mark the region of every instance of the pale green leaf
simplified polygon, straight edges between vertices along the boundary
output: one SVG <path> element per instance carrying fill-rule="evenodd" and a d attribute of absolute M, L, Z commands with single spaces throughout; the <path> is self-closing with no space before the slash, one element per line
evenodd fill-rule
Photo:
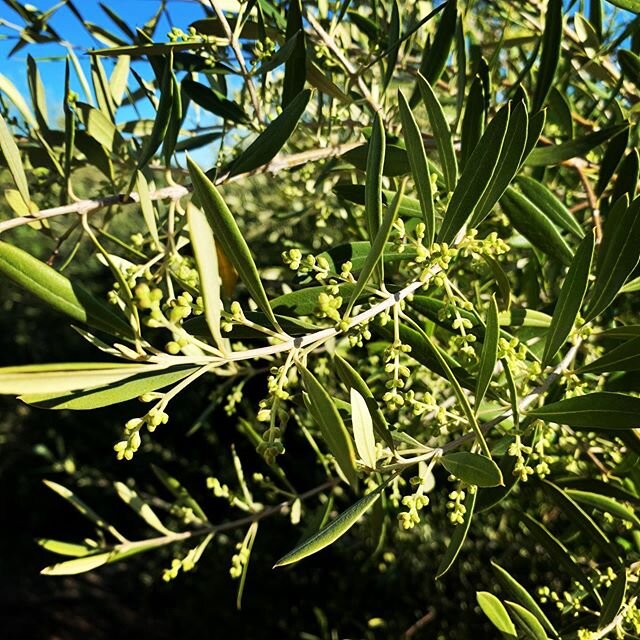
<path fill-rule="evenodd" d="M 373 429 L 373 421 L 366 402 L 362 395 L 356 389 L 351 388 L 350 392 L 352 423 L 355 443 L 358 454 L 367 467 L 374 470 L 376 466 L 376 447 Z"/>

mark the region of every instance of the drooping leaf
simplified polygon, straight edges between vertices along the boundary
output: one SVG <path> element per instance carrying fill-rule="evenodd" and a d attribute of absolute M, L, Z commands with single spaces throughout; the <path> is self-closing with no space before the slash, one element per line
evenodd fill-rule
<path fill-rule="evenodd" d="M 626 198 L 621 198 L 609 213 L 603 232 L 603 237 L 596 265 L 596 280 L 585 316 L 585 321 L 590 321 L 599 315 L 611 304 L 625 282 L 640 260 L 640 198 L 637 198 L 627 207 Z"/>
<path fill-rule="evenodd" d="M 509 640 L 516 640 L 516 630 L 503 604 L 497 597 L 490 593 L 485 591 L 479 591 L 476 595 L 477 601 L 482 611 L 503 636 Z"/>
<path fill-rule="evenodd" d="M 523 586 L 501 566 L 492 560 L 491 565 L 501 586 L 510 596 L 516 600 L 534 615 L 547 631 L 556 639 L 560 636 L 546 615 L 527 589 Z"/>
<path fill-rule="evenodd" d="M 350 393 L 352 417 L 352 423 L 356 448 L 358 454 L 363 462 L 371 469 L 375 469 L 377 456 L 373 428 L 373 421 L 366 402 L 363 396 L 356 389 L 351 388 Z"/>
<path fill-rule="evenodd" d="M 132 328 L 123 318 L 115 314 L 107 303 L 95 297 L 77 283 L 70 280 L 51 267 L 19 248 L 0 240 L 0 272 L 20 287 L 32 294 L 56 310 L 69 316 L 77 322 L 85 323 L 102 331 L 129 338 L 133 336 Z"/>
<path fill-rule="evenodd" d="M 477 413 L 483 400 L 490 383 L 496 364 L 498 352 L 498 344 L 500 336 L 500 330 L 497 304 L 494 296 L 492 296 L 489 307 L 486 324 L 486 328 L 483 340 L 483 344 L 477 376 L 477 383 L 475 395 L 475 408 Z"/>
<path fill-rule="evenodd" d="M 595 245 L 595 234 L 591 233 L 583 240 L 574 257 L 557 300 L 550 328 L 546 338 L 544 353 L 542 359 L 543 366 L 551 361 L 554 356 L 565 342 L 573 327 L 584 298 L 587 289 Z"/>
<path fill-rule="evenodd" d="M 640 398 L 613 392 L 595 392 L 588 394 L 564 399 L 529 411 L 528 415 L 551 422 L 568 425 L 575 428 L 620 429 L 636 428 L 640 426 Z"/>
<path fill-rule="evenodd" d="M 274 568 L 283 566 L 297 562 L 329 546 L 353 527 L 356 523 L 375 503 L 388 483 L 387 481 L 365 496 L 341 514 L 337 518 L 276 562 Z"/>
<path fill-rule="evenodd" d="M 298 368 L 301 374 L 305 388 L 309 396 L 324 439 L 329 449 L 349 483 L 355 490 L 357 486 L 357 477 L 355 465 L 355 455 L 351 438 L 331 397 L 315 377 L 315 376 L 299 363 Z"/>
<path fill-rule="evenodd" d="M 456 559 L 466 538 L 472 520 L 477 494 L 477 492 L 468 491 L 464 502 L 465 510 L 463 522 L 455 526 L 448 546 L 445 553 L 441 559 L 436 572 L 436 580 L 445 575 L 452 566 Z"/>
<path fill-rule="evenodd" d="M 436 142 L 441 163 L 445 184 L 447 191 L 452 192 L 456 187 L 458 176 L 457 162 L 455 152 L 453 145 L 453 137 L 441 105 L 428 81 L 422 76 L 419 73 L 417 79 L 419 89 L 426 108 Z"/>
<path fill-rule="evenodd" d="M 447 454 L 441 458 L 442 465 L 453 475 L 467 484 L 474 485 L 480 487 L 491 487 L 503 485 L 503 479 L 501 471 L 494 461 L 481 455 L 468 452 L 461 451 Z"/>
<path fill-rule="evenodd" d="M 272 121 L 247 149 L 242 152 L 232 165 L 229 172 L 229 177 L 251 171 L 266 164 L 276 156 L 292 134 L 305 110 L 311 95 L 311 90 L 304 90 L 291 100 L 279 116 Z"/>
<path fill-rule="evenodd" d="M 232 263 L 259 308 L 263 311 L 275 328 L 279 329 L 277 321 L 270 306 L 256 266 L 248 246 L 240 231 L 234 218 L 218 190 L 200 168 L 188 157 L 187 162 L 197 198 L 206 215 L 217 241 L 226 255 Z"/>
<path fill-rule="evenodd" d="M 221 281 L 219 271 L 216 246 L 212 230 L 203 211 L 190 202 L 187 206 L 187 219 L 191 241 L 199 276 L 200 291 L 203 299 L 204 312 L 208 327 L 216 345 L 224 352 L 227 348 L 226 342 L 222 335 L 221 328 L 221 316 L 223 307 L 221 297 Z"/>
<path fill-rule="evenodd" d="M 435 233 L 435 217 L 432 186 L 428 163 L 420 130 L 408 104 L 403 94 L 399 91 L 398 100 L 403 132 L 412 174 L 418 195 L 425 226 L 425 246 L 431 246 Z M 399 203 L 401 207 L 402 198 Z"/>

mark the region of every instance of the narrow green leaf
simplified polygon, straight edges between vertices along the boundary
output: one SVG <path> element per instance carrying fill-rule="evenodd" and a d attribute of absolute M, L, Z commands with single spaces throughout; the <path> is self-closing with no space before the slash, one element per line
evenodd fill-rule
<path fill-rule="evenodd" d="M 615 429 L 624 429 L 640 427 L 640 398 L 612 392 L 596 392 L 585 395 L 569 398 L 543 406 L 528 412 L 528 415 L 548 421 L 580 428 Z"/>
<path fill-rule="evenodd" d="M 401 26 L 400 21 L 400 15 L 397 0 L 392 0 L 391 15 L 390 21 L 387 27 L 387 41 L 393 43 L 398 43 L 390 47 L 386 55 L 386 67 L 382 85 L 382 93 L 386 92 L 386 90 L 394 74 L 401 42 L 400 35 Z"/>
<path fill-rule="evenodd" d="M 357 391 L 364 400 L 373 421 L 373 427 L 378 436 L 393 450 L 395 450 L 395 445 L 387 424 L 384 414 L 380 409 L 374 396 L 365 381 L 360 375 L 346 360 L 336 353 L 334 356 L 334 366 L 338 376 L 347 388 L 351 388 Z"/>
<path fill-rule="evenodd" d="M 404 181 L 393 201 L 385 214 L 377 231 L 369 253 L 366 259 L 354 288 L 349 299 L 345 313 L 345 318 L 349 315 L 354 306 L 381 260 L 385 246 L 390 235 L 392 227 L 397 217 L 399 206 L 399 202 L 404 192 Z"/>
<path fill-rule="evenodd" d="M 556 503 L 567 518 L 572 524 L 580 529 L 587 537 L 616 563 L 620 563 L 620 558 L 618 553 L 606 535 L 602 530 L 594 521 L 569 495 L 556 485 L 546 480 L 542 480 L 541 485 L 545 493 Z"/>
<path fill-rule="evenodd" d="M 40 128 L 44 130 L 48 130 L 48 122 L 47 103 L 44 86 L 38 69 L 35 61 L 31 55 L 27 55 L 27 77 L 29 90 L 34 108 L 36 119 Z"/>
<path fill-rule="evenodd" d="M 546 328 L 550 327 L 552 318 L 545 313 L 530 309 L 520 308 L 512 308 L 507 311 L 500 312 L 499 319 L 501 326 L 518 327 L 531 327 Z"/>
<path fill-rule="evenodd" d="M 606 351 L 604 355 L 578 370 L 579 373 L 600 373 L 616 371 L 636 371 L 640 370 L 640 337 L 636 337 L 619 345 L 611 350 Z"/>
<path fill-rule="evenodd" d="M 78 363 L 64 363 L 47 365 L 30 365 L 0 368 L 0 394 L 20 395 L 25 394 L 61 393 L 104 385 L 111 384 L 152 368 L 157 370 L 157 366 L 142 364 Z"/>
<path fill-rule="evenodd" d="M 611 304 L 629 276 L 635 268 L 640 258 L 640 198 L 636 198 L 628 207 L 625 198 L 618 201 L 610 212 L 603 230 L 603 237 L 596 265 L 596 280 L 585 316 L 585 321 L 589 322 L 599 315 Z"/>
<path fill-rule="evenodd" d="M 559 295 L 554 311 L 550 328 L 546 338 L 544 353 L 542 359 L 543 366 L 548 364 L 565 342 L 573 328 L 587 289 L 595 245 L 595 233 L 590 233 L 581 243 L 574 257 Z"/>
<path fill-rule="evenodd" d="M 171 158 L 176 148 L 177 142 L 186 113 L 188 106 L 188 100 L 186 94 L 178 83 L 175 73 L 171 72 L 171 93 L 173 98 L 168 123 L 162 143 L 162 155 L 166 166 L 170 166 L 171 162 Z"/>
<path fill-rule="evenodd" d="M 385 134 L 380 112 L 375 113 L 371 137 L 368 146 L 366 173 L 365 198 L 365 208 L 369 238 L 373 244 L 382 220 L 382 176 L 385 159 Z"/>
<path fill-rule="evenodd" d="M 341 470 L 351 486 L 355 489 L 357 488 L 357 475 L 355 465 L 355 455 L 351 438 L 331 397 L 315 377 L 302 365 L 298 363 L 298 368 L 301 374 L 305 388 L 308 393 L 324 439 L 330 451 L 335 458 Z"/>
<path fill-rule="evenodd" d="M 294 99 L 304 88 L 306 77 L 306 62 L 307 56 L 302 15 L 302 5 L 301 0 L 290 0 L 286 14 L 287 18 L 285 35 L 285 39 L 289 40 L 296 34 L 301 33 L 300 37 L 296 41 L 295 47 L 285 62 L 285 72 L 283 84 L 282 104 L 283 108 L 290 104 Z"/>
<path fill-rule="evenodd" d="M 279 330 L 279 326 L 271 308 L 256 266 L 248 246 L 242 235 L 234 218 L 218 190 L 200 168 L 188 157 L 187 162 L 197 198 L 205 213 L 215 236 L 225 254 L 232 263 L 257 305 L 263 311 L 275 328 Z"/>
<path fill-rule="evenodd" d="M 624 49 L 618 50 L 618 61 L 624 76 L 638 87 L 640 87 L 640 57 L 632 51 Z"/>
<path fill-rule="evenodd" d="M 199 275 L 200 290 L 203 300 L 204 312 L 209 329 L 216 345 L 222 350 L 226 351 L 226 343 L 221 332 L 221 313 L 223 307 L 221 297 L 221 281 L 219 273 L 216 247 L 213 232 L 203 211 L 190 202 L 187 206 L 187 220 L 189 227 L 189 232 Z"/>
<path fill-rule="evenodd" d="M 75 106 L 79 119 L 84 126 L 89 136 L 90 136 L 109 151 L 113 151 L 114 147 L 122 143 L 123 139 L 116 126 L 104 113 L 88 104 L 81 102 L 77 102 Z"/>
<path fill-rule="evenodd" d="M 549 0 L 545 14 L 545 27 L 542 37 L 542 50 L 533 99 L 533 112 L 539 111 L 543 106 L 552 87 L 560 56 L 563 28 L 562 0 Z"/>
<path fill-rule="evenodd" d="M 364 205 L 365 199 L 365 186 L 347 183 L 339 183 L 333 187 L 333 191 L 341 198 L 349 202 L 361 205 Z M 403 196 L 400 200 L 399 209 L 399 215 L 412 217 L 423 218 L 423 214 L 419 200 L 415 198 L 407 196 Z M 393 191 L 382 189 L 382 200 L 383 204 L 388 206 L 395 196 L 397 191 Z"/>
<path fill-rule="evenodd" d="M 318 297 L 323 293 L 330 293 L 329 286 L 312 286 L 285 294 L 273 299 L 270 304 L 273 310 L 288 316 L 308 316 L 313 315 L 315 311 L 319 309 Z M 338 285 L 339 291 L 339 295 L 344 298 L 348 298 L 351 294 L 355 285 L 348 283 L 343 283 Z"/>
<path fill-rule="evenodd" d="M 311 90 L 304 90 L 291 100 L 279 116 L 269 124 L 266 128 L 247 149 L 242 152 L 232 165 L 229 172 L 229 177 L 251 171 L 266 164 L 275 157 L 287 141 L 295 129 L 306 108 L 311 95 Z"/>
<path fill-rule="evenodd" d="M 392 144 L 386 144 L 384 148 L 384 161 L 382 171 L 383 175 L 391 177 L 407 174 L 411 172 L 411 168 L 406 149 Z M 341 157 L 361 170 L 366 170 L 369 153 L 370 142 L 345 152 Z"/>
<path fill-rule="evenodd" d="M 122 102 L 123 96 L 127 88 L 128 82 L 131 59 L 127 56 L 121 56 L 118 59 L 112 73 L 109 81 L 111 96 L 116 107 L 120 106 Z"/>
<path fill-rule="evenodd" d="M 223 94 L 189 78 L 182 79 L 181 86 L 192 101 L 200 106 L 204 109 L 216 115 L 225 120 L 240 124 L 248 122 L 249 118 L 242 108 L 234 102 L 226 98 Z"/>
<path fill-rule="evenodd" d="M 356 389 L 351 388 L 350 393 L 352 417 L 352 423 L 356 448 L 358 454 L 363 462 L 371 469 L 375 469 L 376 465 L 376 450 L 375 439 L 373 429 L 373 421 L 366 402 L 363 396 Z"/>
<path fill-rule="evenodd" d="M 30 197 L 27 179 L 22 162 L 19 151 L 12 134 L 8 127 L 4 118 L 0 114 L 0 148 L 3 154 L 9 170 L 23 200 L 27 206 L 30 202 Z"/>
<path fill-rule="evenodd" d="M 74 575 L 93 570 L 108 563 L 110 555 L 110 551 L 96 554 L 89 555 L 60 563 L 55 564 L 45 568 L 40 572 L 44 575 L 56 576 L 57 575 Z"/>
<path fill-rule="evenodd" d="M 20 114 L 27 124 L 33 129 L 39 129 L 38 123 L 33 113 L 27 104 L 22 95 L 8 78 L 2 74 L 0 74 L 0 93 L 7 96 L 17 109 Z"/>
<path fill-rule="evenodd" d="M 296 33 L 286 40 L 282 46 L 263 62 L 254 70 L 251 73 L 252 76 L 256 76 L 263 75 L 275 69 L 286 62 L 292 54 L 295 49 L 299 46 L 298 41 L 304 37 L 303 32 L 298 30 Z"/>
<path fill-rule="evenodd" d="M 555 224 L 566 231 L 570 232 L 580 239 L 584 237 L 585 233 L 573 215 L 559 199 L 541 182 L 529 176 L 521 176 L 517 178 L 517 184 L 523 195 Z"/>
<path fill-rule="evenodd" d="M 636 526 L 640 528 L 640 519 L 635 514 L 632 509 L 613 498 L 605 495 L 588 491 L 582 491 L 577 489 L 565 488 L 565 493 L 577 502 L 596 509 L 604 513 L 609 513 L 610 515 L 632 523 Z"/>
<path fill-rule="evenodd" d="M 450 243 L 474 212 L 477 205 L 491 180 L 500 155 L 509 121 L 510 113 L 510 106 L 506 104 L 491 121 L 469 159 L 454 191 L 446 211 L 438 237 L 439 241 Z"/>
<path fill-rule="evenodd" d="M 528 514 L 523 513 L 521 517 L 522 522 L 530 532 L 535 541 L 544 547 L 552 561 L 560 569 L 562 569 L 577 582 L 583 586 L 595 599 L 598 603 L 602 600 L 587 577 L 573 559 L 568 550 L 558 539 L 549 532 L 547 528 Z"/>
<path fill-rule="evenodd" d="M 528 590 L 524 587 L 503 568 L 492 560 L 491 564 L 497 577 L 498 581 L 502 587 L 511 597 L 515 599 L 528 610 L 533 613 L 538 620 L 549 633 L 555 638 L 559 638 L 559 634 L 538 604 L 530 594 Z"/>
<path fill-rule="evenodd" d="M 449 192 L 454 191 L 458 178 L 457 162 L 455 152 L 453 145 L 453 137 L 448 123 L 441 106 L 429 82 L 422 76 L 418 73 L 417 80 L 419 89 L 426 108 L 436 142 L 440 159 L 446 187 Z"/>
<path fill-rule="evenodd" d="M 500 201 L 501 207 L 512 224 L 531 244 L 544 253 L 564 264 L 569 265 L 573 259 L 573 253 L 553 223 L 531 202 L 512 187 L 508 187 Z"/>
<path fill-rule="evenodd" d="M 477 382 L 475 396 L 475 405 L 476 413 L 478 412 L 490 383 L 496 365 L 498 350 L 498 344 L 500 336 L 500 330 L 497 304 L 494 296 L 492 296 L 487 317 L 485 335 L 484 333 L 483 344 L 477 376 Z"/>
<path fill-rule="evenodd" d="M 159 248 L 161 245 L 157 225 L 156 216 L 147 181 L 141 171 L 137 171 L 136 180 L 136 190 L 138 194 L 141 209 L 145 224 L 152 238 Z"/>
<path fill-rule="evenodd" d="M 516 640 L 516 630 L 510 618 L 506 609 L 502 603 L 497 597 L 490 593 L 485 591 L 481 591 L 476 594 L 478 604 L 483 612 L 491 622 L 500 632 L 503 636 L 509 640 Z"/>
<path fill-rule="evenodd" d="M 297 562 L 329 546 L 347 532 L 370 509 L 380 496 L 389 481 L 387 481 L 365 496 L 341 514 L 329 524 L 288 553 L 275 563 L 274 568 L 280 567 Z"/>
<path fill-rule="evenodd" d="M 431 85 L 434 85 L 441 76 L 449 56 L 455 32 L 458 13 L 457 12 L 457 1 L 451 0 L 446 2 L 434 39 L 421 63 L 420 72 Z"/>
<path fill-rule="evenodd" d="M 440 578 L 447 573 L 455 561 L 466 538 L 472 520 L 477 495 L 477 491 L 473 492 L 468 490 L 464 504 L 466 510 L 464 514 L 464 519 L 463 523 L 456 525 L 447 548 L 439 564 L 436 574 L 436 579 Z"/>
<path fill-rule="evenodd" d="M 433 242 L 435 231 L 435 216 L 433 198 L 433 191 L 427 158 L 420 130 L 404 95 L 399 90 L 398 99 L 403 133 L 412 174 L 416 188 L 425 225 L 425 244 L 429 247 Z"/>
<path fill-rule="evenodd" d="M 527 159 L 526 164 L 532 166 L 546 166 L 558 164 L 572 158 L 585 155 L 594 148 L 618 134 L 630 125 L 625 123 L 604 128 L 581 137 L 556 145 L 552 145 L 543 147 L 539 147 L 533 150 Z"/>
<path fill-rule="evenodd" d="M 442 465 L 453 475 L 464 482 L 471 485 L 475 485 L 479 487 L 491 487 L 500 486 L 504 484 L 502 473 L 496 463 L 492 460 L 476 453 L 464 452 L 455 452 L 444 455 L 441 459 Z"/>
<path fill-rule="evenodd" d="M 197 501 L 193 498 L 189 492 L 178 480 L 156 465 L 152 463 L 151 467 L 154 473 L 157 477 L 176 499 L 178 505 L 182 506 L 186 506 L 190 508 L 198 519 L 203 523 L 209 522 L 207 516 Z"/>
<path fill-rule="evenodd" d="M 173 532 L 165 527 L 151 507 L 139 496 L 137 492 L 130 488 L 122 482 L 115 482 L 114 484 L 116 491 L 121 499 L 147 523 L 151 527 L 157 531 L 165 535 L 171 535 Z"/>
<path fill-rule="evenodd" d="M 46 550 L 59 555 L 75 557 L 81 557 L 89 555 L 95 552 L 95 547 L 91 547 L 86 545 L 66 542 L 50 539 L 40 539 L 36 541 L 40 546 Z"/>
<path fill-rule="evenodd" d="M 619 569 L 618 574 L 606 593 L 598 622 L 598 628 L 603 629 L 613 622 L 620 610 L 623 604 L 627 588 L 627 575 L 625 567 Z"/>
<path fill-rule="evenodd" d="M 633 200 L 636 194 L 638 186 L 640 169 L 640 155 L 638 149 L 635 148 L 630 150 L 621 163 L 619 169 L 614 186 L 611 198 L 611 203 L 616 203 L 624 194 L 628 194 L 629 200 Z"/>
<path fill-rule="evenodd" d="M 525 637 L 531 640 L 548 640 L 548 637 L 544 629 L 538 620 L 530 611 L 518 604 L 506 600 L 506 604 L 511 611 L 517 624 L 522 630 L 526 634 Z"/>
<path fill-rule="evenodd" d="M 166 368 L 146 365 L 148 370 L 122 379 L 104 386 L 63 393 L 34 393 L 20 396 L 20 400 L 28 404 L 49 409 L 90 410 L 101 407 L 108 406 L 136 398 L 146 393 L 177 383 L 200 369 L 193 365 L 182 365 Z"/>
<path fill-rule="evenodd" d="M 519 169 L 526 147 L 528 132 L 528 114 L 524 102 L 519 102 L 512 111 L 510 117 L 502 148 L 490 182 L 475 207 L 469 225 L 473 228 L 477 227 L 491 211 L 513 179 Z"/>
<path fill-rule="evenodd" d="M 78 284 L 71 281 L 51 267 L 19 248 L 0 240 L 0 273 L 7 277 L 20 287 L 32 294 L 53 308 L 69 316 L 78 322 L 85 323 L 99 330 L 124 337 L 131 338 L 133 334 L 131 327 L 123 318 L 115 314 L 109 305 L 91 294 Z"/>
<path fill-rule="evenodd" d="M 640 13 L 640 0 L 606 0 L 611 4 L 620 8 L 637 13 Z"/>
<path fill-rule="evenodd" d="M 625 153 L 629 141 L 630 129 L 625 129 L 611 139 L 603 156 L 598 177 L 598 181 L 595 190 L 596 195 L 600 196 L 605 190 L 609 184 Z"/>
<path fill-rule="evenodd" d="M 476 75 L 471 85 L 466 101 L 464 114 L 462 122 L 461 139 L 461 164 L 464 169 L 472 153 L 476 147 L 483 134 L 486 115 L 484 107 L 485 103 L 483 84 L 479 76 Z"/>

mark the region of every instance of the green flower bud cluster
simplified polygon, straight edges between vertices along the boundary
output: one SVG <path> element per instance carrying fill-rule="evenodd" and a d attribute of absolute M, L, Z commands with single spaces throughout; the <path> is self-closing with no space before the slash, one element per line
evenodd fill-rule
<path fill-rule="evenodd" d="M 448 517 L 451 523 L 455 525 L 463 524 L 466 512 L 466 508 L 463 502 L 466 496 L 465 490 L 454 490 L 449 495 L 450 502 L 449 500 L 446 505 L 449 512 Z"/>
<path fill-rule="evenodd" d="M 275 426 L 267 428 L 263 434 L 263 441 L 258 444 L 257 449 L 257 453 L 262 456 L 267 464 L 271 465 L 275 463 L 275 460 L 278 455 L 282 455 L 285 451 L 284 445 L 281 439 L 282 433 L 280 427 Z"/>
<path fill-rule="evenodd" d="M 193 570 L 202 552 L 196 547 L 188 551 L 183 559 L 174 558 L 171 563 L 171 567 L 163 571 L 162 580 L 168 582 L 177 577 L 180 571 L 187 572 Z"/>
<path fill-rule="evenodd" d="M 257 40 L 254 49 L 255 60 L 254 63 L 256 67 L 258 63 L 271 57 L 271 56 L 275 50 L 276 46 L 275 42 L 268 37 L 263 40 Z"/>
<path fill-rule="evenodd" d="M 530 476 L 535 473 L 534 468 L 529 464 L 529 460 L 533 458 L 533 447 L 524 445 L 521 440 L 520 435 L 517 435 L 514 442 L 510 446 L 508 450 L 508 455 L 516 458 L 516 462 L 514 467 L 513 474 L 519 478 L 522 482 L 526 482 Z M 548 465 L 540 463 L 539 467 L 543 474 L 548 473 Z"/>
<path fill-rule="evenodd" d="M 405 380 L 409 378 L 410 374 L 410 370 L 407 366 L 400 363 L 400 355 L 411 352 L 411 347 L 395 340 L 384 352 L 384 358 L 385 364 L 384 369 L 387 374 L 392 373 L 393 377 L 385 382 L 385 387 L 388 391 L 384 394 L 382 400 L 390 411 L 393 411 L 405 404 L 405 399 L 403 395 L 399 390 L 405 388 Z"/>
<path fill-rule="evenodd" d="M 243 383 L 240 383 L 234 386 L 233 386 L 231 391 L 226 397 L 226 403 L 223 408 L 227 416 L 231 416 L 235 414 L 237 405 L 242 401 L 243 397 Z"/>
<path fill-rule="evenodd" d="M 237 543 L 236 546 L 237 553 L 233 555 L 231 561 L 230 576 L 235 579 L 239 579 L 242 575 L 244 568 L 249 561 L 250 553 L 249 549 L 245 545 L 244 543 Z"/>
<path fill-rule="evenodd" d="M 357 347 L 363 347 L 365 341 L 371 340 L 372 336 L 369 327 L 371 320 L 360 323 L 349 328 L 348 323 L 346 329 L 342 329 L 342 324 L 346 321 L 342 321 L 339 326 L 340 326 L 341 330 L 349 330 L 350 332 L 348 336 L 349 343 L 352 348 Z"/>
<path fill-rule="evenodd" d="M 480 259 L 482 255 L 492 257 L 505 254 L 509 251 L 509 246 L 505 241 L 498 237 L 497 233 L 493 232 L 483 239 L 477 239 L 478 229 L 470 229 L 458 245 L 458 249 L 461 256 L 468 257 L 475 259 Z"/>
<path fill-rule="evenodd" d="M 438 407 L 432 394 L 428 392 L 422 393 L 419 397 L 413 389 L 408 389 L 404 395 L 405 404 L 414 417 L 418 417 L 428 412 L 437 411 Z"/>
<path fill-rule="evenodd" d="M 141 442 L 140 430 L 146 425 L 148 431 L 151 433 L 161 424 L 166 424 L 168 421 L 168 414 L 154 406 L 144 417 L 130 419 L 125 425 L 124 439 L 116 443 L 113 448 L 117 455 L 118 460 L 126 459 L 131 460 L 134 454 L 140 448 Z"/>
<path fill-rule="evenodd" d="M 217 478 L 213 477 L 208 477 L 206 481 L 207 490 L 208 489 L 212 491 L 215 497 L 227 499 L 230 497 L 231 493 L 229 488 L 227 484 L 222 484 Z"/>
<path fill-rule="evenodd" d="M 420 523 L 420 516 L 419 511 L 425 508 L 430 502 L 429 497 L 419 493 L 402 497 L 402 504 L 409 509 L 398 514 L 398 519 L 401 527 L 406 530 L 413 528 L 415 525 Z"/>
<path fill-rule="evenodd" d="M 170 268 L 175 277 L 180 281 L 188 288 L 199 290 L 199 276 L 193 257 L 177 255 L 171 258 Z"/>
<path fill-rule="evenodd" d="M 339 324 L 342 320 L 339 310 L 343 303 L 343 298 L 341 296 L 323 292 L 319 294 L 318 299 L 316 315 L 320 318 L 329 318 Z"/>

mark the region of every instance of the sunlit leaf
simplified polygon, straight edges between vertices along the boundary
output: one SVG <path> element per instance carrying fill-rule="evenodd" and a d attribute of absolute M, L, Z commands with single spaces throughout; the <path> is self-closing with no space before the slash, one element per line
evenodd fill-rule
<path fill-rule="evenodd" d="M 447 471 L 465 483 L 482 487 L 491 487 L 498 486 L 503 484 L 503 479 L 501 471 L 494 461 L 481 455 L 469 452 L 460 451 L 449 453 L 441 458 L 441 462 Z"/>

